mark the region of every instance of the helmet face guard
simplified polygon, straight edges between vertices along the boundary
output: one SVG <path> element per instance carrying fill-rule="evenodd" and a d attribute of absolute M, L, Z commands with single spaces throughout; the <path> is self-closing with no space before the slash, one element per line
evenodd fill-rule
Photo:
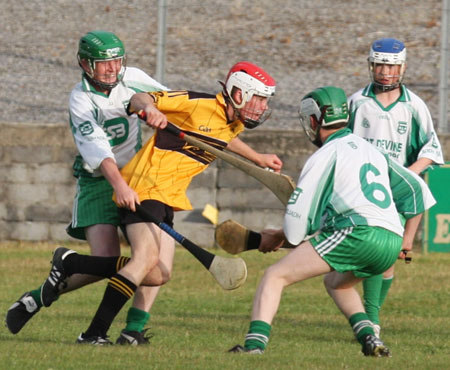
<path fill-rule="evenodd" d="M 348 122 L 349 116 L 347 103 L 347 99 L 345 93 L 342 89 L 332 86 L 327 86 L 316 89 L 303 97 L 300 104 L 299 115 L 300 122 L 307 136 L 314 145 L 321 147 L 322 143 L 320 137 L 319 132 L 322 127 L 327 127 L 342 123 Z M 315 129 L 310 125 L 314 121 L 318 124 Z"/>
<path fill-rule="evenodd" d="M 372 43 L 368 60 L 368 67 L 371 80 L 376 87 L 382 91 L 390 91 L 400 86 L 403 80 L 406 67 L 406 49 L 404 43 L 398 40 L 390 38 L 386 38 L 377 40 Z M 379 70 L 385 65 L 390 67 L 388 73 L 380 73 Z M 379 81 L 386 78 L 386 81 Z"/>
<path fill-rule="evenodd" d="M 320 148 L 322 145 L 319 134 L 320 128 L 320 123 L 318 123 L 322 121 L 322 114 L 319 107 L 314 99 L 310 98 L 307 98 L 302 100 L 300 104 L 300 108 L 298 112 L 298 116 L 301 124 L 305 133 L 309 140 L 316 146 Z M 311 125 L 313 120 L 311 116 L 315 117 L 317 124 L 317 126 L 314 130 Z"/>
<path fill-rule="evenodd" d="M 126 66 L 125 50 L 122 41 L 113 33 L 105 31 L 93 31 L 86 34 L 80 39 L 78 53 L 77 55 L 79 63 L 89 81 L 93 84 L 105 90 L 110 90 L 116 86 L 122 79 L 125 71 Z M 97 64 L 100 62 L 105 62 L 114 61 L 116 60 L 120 61 L 119 73 L 115 75 L 115 81 L 111 82 L 102 81 L 96 76 Z M 88 69 L 82 65 L 82 61 L 86 61 Z"/>
<path fill-rule="evenodd" d="M 232 105 L 237 116 L 243 123 L 246 127 L 251 129 L 257 127 L 270 117 L 271 111 L 268 106 L 269 100 L 275 93 L 276 84 L 272 77 L 260 67 L 248 62 L 239 62 L 232 67 L 229 72 L 226 81 L 223 85 L 224 89 L 224 94 L 228 102 Z M 241 102 L 236 101 L 234 95 L 237 88 L 241 91 Z M 264 98 L 264 104 L 260 103 Z"/>

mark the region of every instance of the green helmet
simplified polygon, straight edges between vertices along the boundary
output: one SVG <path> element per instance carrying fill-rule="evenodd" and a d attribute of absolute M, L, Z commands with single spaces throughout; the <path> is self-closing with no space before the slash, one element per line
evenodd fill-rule
<path fill-rule="evenodd" d="M 79 42 L 78 54 L 77 54 L 79 63 L 89 80 L 93 83 L 98 85 L 102 88 L 109 90 L 116 86 L 119 83 L 123 76 L 123 69 L 117 77 L 117 81 L 113 83 L 107 83 L 94 79 L 94 73 L 96 66 L 96 62 L 101 61 L 107 61 L 121 59 L 124 68 L 125 64 L 125 49 L 121 40 L 112 32 L 98 30 L 89 32 L 83 36 L 81 38 Z M 81 60 L 87 60 L 89 67 L 89 71 L 81 65 Z"/>
<path fill-rule="evenodd" d="M 306 95 L 302 98 L 299 113 L 300 120 L 305 132 L 312 142 L 317 145 L 321 144 L 318 133 L 321 127 L 326 127 L 341 123 L 346 123 L 349 117 L 346 93 L 340 88 L 332 86 L 324 86 L 316 89 Z M 316 118 L 318 125 L 314 131 L 311 127 L 310 115 Z"/>

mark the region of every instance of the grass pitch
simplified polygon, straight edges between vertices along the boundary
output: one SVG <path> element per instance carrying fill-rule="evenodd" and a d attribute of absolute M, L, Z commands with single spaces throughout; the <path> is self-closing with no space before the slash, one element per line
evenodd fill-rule
<path fill-rule="evenodd" d="M 253 251 L 242 254 L 248 265 L 248 279 L 244 286 L 234 291 L 223 291 L 206 270 L 183 248 L 177 247 L 173 278 L 161 291 L 151 312 L 150 331 L 154 334 L 150 346 L 132 347 L 111 346 L 107 348 L 75 345 L 75 340 L 80 332 L 86 330 L 102 297 L 106 284 L 105 280 L 64 295 L 49 308 L 44 308 L 15 336 L 4 327 L 0 328 L 0 369 L 263 369 L 445 369 L 450 362 L 450 254 L 415 254 L 413 262 L 409 265 L 397 261 L 395 281 L 382 311 L 382 337 L 391 350 L 393 358 L 367 358 L 362 355 L 348 323 L 327 295 L 320 277 L 291 286 L 284 291 L 279 311 L 275 319 L 268 348 L 263 356 L 252 356 L 226 353 L 227 349 L 238 343 L 242 344 L 248 328 L 253 297 L 259 280 L 265 268 L 280 258 L 285 252 L 263 254 Z M 47 275 L 54 243 L 35 243 L 1 242 L 0 247 L 0 278 L 2 288 L 0 292 L 0 311 L 3 316 L 9 307 L 23 292 L 38 287 Z M 115 320 L 109 332 L 114 342 L 124 325 L 128 303 Z M 85 244 L 67 244 L 81 253 L 89 253 Z M 225 255 L 222 251 L 216 250 L 216 254 Z"/>

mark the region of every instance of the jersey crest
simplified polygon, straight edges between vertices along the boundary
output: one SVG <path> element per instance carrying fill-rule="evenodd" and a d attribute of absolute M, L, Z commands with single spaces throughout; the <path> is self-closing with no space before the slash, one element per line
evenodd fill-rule
<path fill-rule="evenodd" d="M 84 136 L 92 134 L 94 130 L 92 124 L 88 121 L 85 122 L 79 125 L 79 129 L 81 134 Z"/>
<path fill-rule="evenodd" d="M 403 121 L 399 121 L 398 124 L 397 128 L 397 132 L 400 134 L 405 134 L 407 131 L 407 122 Z"/>
<path fill-rule="evenodd" d="M 301 188 L 297 187 L 293 192 L 290 197 L 288 204 L 295 204 L 297 201 L 299 197 L 303 191 Z"/>
<path fill-rule="evenodd" d="M 361 126 L 365 128 L 369 128 L 370 126 L 369 120 L 366 118 L 364 118 L 361 123 Z"/>

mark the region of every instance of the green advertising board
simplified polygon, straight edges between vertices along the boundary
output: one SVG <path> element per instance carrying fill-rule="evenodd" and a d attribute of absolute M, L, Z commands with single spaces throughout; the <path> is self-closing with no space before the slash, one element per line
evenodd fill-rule
<path fill-rule="evenodd" d="M 450 252 L 450 162 L 447 162 L 446 164 L 428 171 L 425 175 L 425 180 L 437 202 L 432 208 L 425 212 L 424 221 L 424 225 L 423 246 L 424 252 Z"/>

